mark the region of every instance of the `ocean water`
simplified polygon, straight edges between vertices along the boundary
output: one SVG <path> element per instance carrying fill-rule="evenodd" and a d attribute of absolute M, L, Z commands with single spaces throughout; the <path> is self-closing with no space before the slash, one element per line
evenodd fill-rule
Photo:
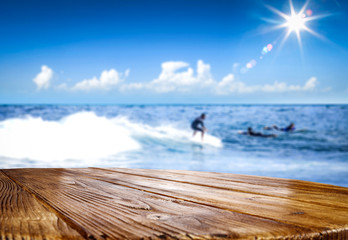
<path fill-rule="evenodd" d="M 348 187 L 348 105 L 0 105 L 0 168 L 55 167 L 117 167 L 159 169 L 178 169 L 234 173 L 306 180 Z M 191 121 L 203 112 L 207 114 L 205 122 L 208 132 L 202 143 L 199 135 L 192 139 Z M 261 138 L 238 134 L 250 126 L 257 132 L 278 134 L 276 138 Z M 291 122 L 295 122 L 296 132 L 287 133 L 274 130 L 263 130 L 264 126 L 276 125 L 286 127 Z"/>

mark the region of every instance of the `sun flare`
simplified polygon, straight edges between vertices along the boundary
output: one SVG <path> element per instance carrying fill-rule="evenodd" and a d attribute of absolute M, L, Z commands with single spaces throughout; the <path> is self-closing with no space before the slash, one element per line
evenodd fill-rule
<path fill-rule="evenodd" d="M 303 14 L 293 14 L 287 18 L 287 20 L 286 24 L 289 30 L 289 31 L 293 31 L 298 32 L 306 28 L 305 24 L 306 20 Z"/>
<path fill-rule="evenodd" d="M 306 25 L 307 22 L 321 18 L 325 17 L 327 16 L 312 16 L 313 13 L 312 10 L 308 9 L 307 8 L 309 1 L 310 0 L 307 0 L 303 6 L 300 11 L 296 12 L 292 2 L 292 0 L 289 0 L 290 10 L 290 14 L 286 14 L 270 6 L 267 6 L 271 11 L 275 13 L 281 17 L 285 20 L 282 24 L 280 24 L 275 27 L 276 29 L 281 28 L 286 28 L 287 30 L 285 35 L 282 41 L 281 46 L 285 42 L 290 35 L 293 31 L 296 35 L 302 52 L 302 46 L 301 33 L 299 32 L 305 31 L 319 38 L 324 39 L 326 39 L 311 29 Z"/>

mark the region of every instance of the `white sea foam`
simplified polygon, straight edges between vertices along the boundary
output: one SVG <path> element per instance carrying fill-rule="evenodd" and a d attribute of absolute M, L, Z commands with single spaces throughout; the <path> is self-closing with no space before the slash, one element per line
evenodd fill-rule
<path fill-rule="evenodd" d="M 160 125 L 155 127 L 143 124 L 131 122 L 126 117 L 121 117 L 113 119 L 114 124 L 121 125 L 133 132 L 133 136 L 144 137 L 150 137 L 150 138 L 164 141 L 168 141 L 173 142 L 185 144 L 192 143 L 197 143 L 202 145 L 220 148 L 223 146 L 222 141 L 218 138 L 209 134 L 205 134 L 203 142 L 201 138 L 201 133 L 197 133 L 195 137 L 192 137 L 192 133 L 190 129 L 182 130 L 184 129 L 179 129 L 173 125 L 169 124 Z"/>
<path fill-rule="evenodd" d="M 130 132 L 126 129 L 114 124 L 104 117 L 99 117 L 90 112 L 81 112 L 69 116 L 59 121 L 45 121 L 39 118 L 28 117 L 24 119 L 10 119 L 1 123 L 0 134 L 0 156 L 15 158 L 25 158 L 43 161 L 59 161 L 67 159 L 79 159 L 88 161 L 107 157 L 121 152 L 139 149 L 140 145 L 130 136 Z"/>
<path fill-rule="evenodd" d="M 118 117 L 110 119 L 103 117 L 97 116 L 92 112 L 79 112 L 66 117 L 58 121 L 48 121 L 41 118 L 28 117 L 20 119 L 8 119 L 0 123 L 0 156 L 17 159 L 31 159 L 44 162 L 61 161 L 69 159 L 86 161 L 86 165 L 96 160 L 105 159 L 123 152 L 141 150 L 140 139 L 150 139 L 159 142 L 186 144 L 190 142 L 194 142 L 215 147 L 222 147 L 221 140 L 208 134 L 205 137 L 203 143 L 200 139 L 200 134 L 197 134 L 196 138 L 192 138 L 191 131 L 182 130 L 169 125 L 164 125 L 156 127 L 144 124 L 129 121 L 126 117 Z"/>

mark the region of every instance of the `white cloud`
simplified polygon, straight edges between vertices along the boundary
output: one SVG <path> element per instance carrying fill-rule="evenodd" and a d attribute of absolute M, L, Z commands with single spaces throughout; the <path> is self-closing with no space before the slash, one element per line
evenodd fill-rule
<path fill-rule="evenodd" d="M 97 89 L 108 90 L 115 86 L 119 84 L 127 77 L 128 77 L 130 71 L 128 68 L 124 74 L 118 72 L 114 69 L 110 69 L 109 71 L 105 70 L 100 74 L 99 80 L 96 76 L 91 79 L 87 79 L 77 83 L 70 89 L 73 90 L 83 90 L 87 91 Z"/>
<path fill-rule="evenodd" d="M 226 76 L 217 84 L 216 91 L 217 94 L 240 93 L 266 92 L 278 92 L 301 91 L 309 91 L 314 89 L 318 80 L 314 77 L 311 77 L 303 86 L 299 85 L 289 85 L 284 82 L 279 82 L 275 81 L 273 84 L 257 85 L 248 85 L 234 78 L 234 75 L 230 74 Z"/>
<path fill-rule="evenodd" d="M 161 66 L 162 70 L 159 76 L 155 79 L 150 82 L 146 83 L 133 83 L 122 86 L 122 90 L 141 89 L 147 89 L 155 91 L 161 93 L 174 92 L 172 91 L 187 92 L 199 88 L 203 88 L 215 84 L 210 72 L 210 65 L 204 63 L 201 59 L 197 63 L 197 70 L 195 75 L 193 68 L 189 67 L 188 63 L 179 61 L 175 62 L 175 61 L 164 62 Z"/>
<path fill-rule="evenodd" d="M 108 90 L 116 87 L 121 91 L 146 90 L 160 93 L 177 92 L 193 92 L 198 91 L 220 95 L 225 95 L 235 93 L 245 94 L 257 92 L 280 93 L 284 92 L 309 91 L 315 89 L 317 82 L 317 77 L 312 77 L 302 85 L 292 85 L 285 82 L 280 82 L 276 81 L 272 84 L 256 85 L 249 85 L 239 80 L 231 73 L 223 77 L 221 81 L 216 81 L 211 74 L 211 66 L 205 63 L 201 60 L 197 61 L 196 71 L 190 67 L 189 63 L 178 61 L 170 61 L 162 63 L 161 68 L 161 72 L 158 77 L 148 82 L 143 82 L 125 83 L 124 81 L 129 75 L 130 71 L 128 68 L 124 74 L 118 72 L 114 69 L 104 70 L 101 74 L 99 78 L 95 77 L 91 79 L 87 79 L 77 83 L 73 87 L 69 87 L 65 82 L 56 88 L 66 90 L 85 90 L 85 91 L 97 89 Z M 233 65 L 234 71 L 238 68 L 240 64 L 236 63 Z"/>
<path fill-rule="evenodd" d="M 189 86 L 194 85 L 199 80 L 193 76 L 194 72 L 192 68 L 190 68 L 188 63 L 182 62 L 163 62 L 162 65 L 162 71 L 159 76 L 159 77 L 155 79 L 147 85 L 147 87 L 154 90 L 158 92 L 169 92 L 177 90 L 182 91 L 182 90 L 187 91 Z M 179 72 L 179 70 L 186 68 L 185 70 Z"/>
<path fill-rule="evenodd" d="M 278 92 L 301 91 L 309 91 L 315 88 L 317 81 L 316 77 L 311 77 L 303 86 L 299 85 L 289 85 L 284 82 L 279 82 L 275 81 L 273 84 L 257 85 L 249 85 L 235 78 L 235 74 L 229 74 L 220 81 L 216 81 L 212 76 L 210 69 L 211 69 L 210 65 L 205 63 L 201 59 L 197 63 L 197 69 L 195 73 L 188 63 L 179 61 L 177 62 L 172 61 L 161 63 L 162 70 L 159 76 L 155 79 L 149 82 L 139 83 L 123 84 L 120 89 L 124 91 L 129 90 L 137 90 L 146 89 L 161 93 L 174 92 L 174 91 L 183 92 L 187 92 L 201 90 L 205 89 L 206 90 L 219 95 L 224 95 L 232 93 L 243 93 L 266 92 Z M 239 64 L 236 62 L 233 66 L 235 71 Z"/>
<path fill-rule="evenodd" d="M 311 77 L 306 83 L 304 87 L 303 86 L 303 90 L 313 90 L 315 87 L 317 83 L 317 78 L 315 77 Z"/>
<path fill-rule="evenodd" d="M 268 84 L 259 87 L 261 91 L 268 92 L 282 92 L 292 89 L 290 90 L 295 90 L 297 88 L 298 91 L 301 87 L 299 85 L 298 87 L 292 86 L 288 86 L 287 83 L 283 82 L 278 82 L 276 81 L 272 84 Z"/>
<path fill-rule="evenodd" d="M 210 70 L 210 66 L 209 64 L 205 64 L 202 60 L 199 60 L 197 63 L 197 77 L 198 81 L 201 85 L 203 87 L 210 86 L 213 84 L 215 84 L 215 81 L 212 76 Z"/>
<path fill-rule="evenodd" d="M 296 85 L 288 85 L 287 83 L 283 82 L 275 82 L 271 85 L 265 85 L 259 89 L 262 91 L 267 92 L 277 92 L 296 91 L 309 91 L 314 89 L 316 85 L 317 81 L 318 80 L 314 77 L 311 77 L 305 84 L 304 86 Z"/>
<path fill-rule="evenodd" d="M 244 83 L 240 81 L 236 80 L 233 74 L 230 74 L 226 76 L 219 82 L 217 84 L 215 87 L 215 92 L 218 94 L 225 95 L 229 93 L 235 93 L 233 92 L 244 93 L 248 93 L 253 92 L 257 89 L 256 88 L 255 86 L 248 86 Z"/>
<path fill-rule="evenodd" d="M 36 85 L 38 90 L 42 89 L 46 89 L 50 87 L 50 83 L 52 79 L 53 75 L 53 70 L 47 66 L 45 65 L 44 64 L 41 68 L 41 72 L 38 74 L 36 76 L 33 80 Z"/>

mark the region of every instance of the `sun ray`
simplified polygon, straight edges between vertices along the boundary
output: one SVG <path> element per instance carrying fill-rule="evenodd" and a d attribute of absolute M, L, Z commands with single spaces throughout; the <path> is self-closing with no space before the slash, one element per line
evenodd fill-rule
<path fill-rule="evenodd" d="M 272 27 L 270 30 L 275 30 L 287 27 L 288 26 L 284 23 L 282 24 L 280 24 Z"/>
<path fill-rule="evenodd" d="M 263 17 L 259 19 L 262 20 L 265 22 L 271 23 L 274 24 L 281 24 L 282 22 L 278 20 L 269 18 L 265 18 Z"/>
<path fill-rule="evenodd" d="M 306 9 L 308 5 L 310 0 L 307 0 L 299 12 L 301 14 L 303 14 Z"/>
<path fill-rule="evenodd" d="M 279 46 L 279 49 L 283 49 L 282 48 L 286 41 L 289 36 L 290 36 L 291 32 L 292 31 L 288 30 L 282 40 Z"/>
<path fill-rule="evenodd" d="M 305 27 L 304 30 L 308 32 L 314 36 L 322 40 L 327 41 L 329 40 L 326 38 L 322 35 L 321 35 L 318 33 L 307 27 Z"/>
<path fill-rule="evenodd" d="M 291 12 L 291 16 L 295 14 L 295 11 L 293 5 L 292 0 L 289 0 L 290 8 Z"/>
<path fill-rule="evenodd" d="M 302 41 L 301 40 L 300 30 L 297 30 L 296 33 L 296 35 L 300 49 L 301 55 L 303 55 Z"/>
<path fill-rule="evenodd" d="M 271 6 L 267 5 L 265 6 L 272 11 L 285 19 L 289 18 L 288 17 L 288 15 L 287 15 Z"/>
<path fill-rule="evenodd" d="M 334 15 L 331 13 L 327 13 L 329 14 L 323 14 L 315 16 L 310 16 L 305 18 L 307 22 L 310 21 L 311 21 L 324 18 Z"/>

